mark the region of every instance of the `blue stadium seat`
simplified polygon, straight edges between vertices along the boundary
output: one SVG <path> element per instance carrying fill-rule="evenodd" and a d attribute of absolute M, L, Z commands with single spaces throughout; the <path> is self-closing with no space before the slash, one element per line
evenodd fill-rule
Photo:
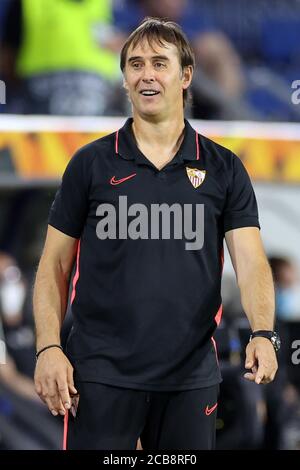
<path fill-rule="evenodd" d="M 261 32 L 261 48 L 264 58 L 270 63 L 288 63 L 294 61 L 298 58 L 299 62 L 300 52 L 300 20 L 269 19 L 269 20 L 263 22 Z"/>

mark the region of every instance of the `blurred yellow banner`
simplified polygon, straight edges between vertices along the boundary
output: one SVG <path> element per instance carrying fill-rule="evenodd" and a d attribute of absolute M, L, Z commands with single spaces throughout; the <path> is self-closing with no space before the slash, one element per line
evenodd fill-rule
<path fill-rule="evenodd" d="M 0 170 L 14 173 L 22 178 L 56 179 L 60 178 L 69 160 L 76 150 L 82 146 L 115 130 L 123 124 L 124 120 L 112 121 L 111 131 L 106 125 L 105 130 L 95 131 L 95 126 L 92 126 L 91 132 L 79 130 L 66 130 L 61 131 L 56 129 L 36 130 L 35 127 L 22 130 L 16 126 L 17 130 L 0 130 Z M 218 122 L 214 127 L 212 123 L 202 125 L 201 121 L 195 121 L 191 123 L 202 134 L 230 149 L 242 159 L 252 179 L 257 180 L 269 181 L 300 182 L 300 135 L 296 137 L 295 132 L 283 135 L 272 128 L 272 134 L 268 126 L 266 136 L 260 136 L 258 132 L 258 122 L 254 126 L 255 132 L 241 124 L 242 128 L 237 133 L 232 124 L 228 128 L 228 124 L 224 127 Z M 96 129 L 103 129 L 103 125 L 99 125 Z"/>

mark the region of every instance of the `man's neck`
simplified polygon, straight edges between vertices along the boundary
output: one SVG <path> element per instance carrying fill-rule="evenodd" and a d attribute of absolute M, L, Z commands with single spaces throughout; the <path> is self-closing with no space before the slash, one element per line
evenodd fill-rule
<path fill-rule="evenodd" d="M 154 163 L 154 165 L 160 168 L 170 161 L 177 152 L 183 140 L 184 122 L 184 118 L 183 114 L 180 118 L 177 116 L 163 120 L 146 120 L 136 115 L 133 116 L 133 131 L 138 147 L 146 157 Z"/>

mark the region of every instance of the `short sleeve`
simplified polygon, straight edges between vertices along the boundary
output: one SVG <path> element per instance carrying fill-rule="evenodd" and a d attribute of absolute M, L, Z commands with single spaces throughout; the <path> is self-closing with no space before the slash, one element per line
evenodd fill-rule
<path fill-rule="evenodd" d="M 230 230 L 243 227 L 256 227 L 260 228 L 257 203 L 255 195 L 250 178 L 242 162 L 236 155 L 232 154 L 232 171 L 223 217 L 224 229 L 224 233 Z"/>
<path fill-rule="evenodd" d="M 80 149 L 71 159 L 67 166 L 63 175 L 61 183 L 51 207 L 48 221 L 49 225 L 74 238 L 80 238 L 87 217 L 89 196 L 88 191 L 89 186 L 87 166 L 87 156 L 83 149 Z"/>

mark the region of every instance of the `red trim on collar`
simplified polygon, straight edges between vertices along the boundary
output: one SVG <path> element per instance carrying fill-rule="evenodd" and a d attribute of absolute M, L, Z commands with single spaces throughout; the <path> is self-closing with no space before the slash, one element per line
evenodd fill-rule
<path fill-rule="evenodd" d="M 198 133 L 196 131 L 196 160 L 199 160 L 200 156 L 199 143 Z"/>
<path fill-rule="evenodd" d="M 119 130 L 116 131 L 115 146 L 115 151 L 117 155 L 118 153 L 118 146 L 119 134 Z"/>

